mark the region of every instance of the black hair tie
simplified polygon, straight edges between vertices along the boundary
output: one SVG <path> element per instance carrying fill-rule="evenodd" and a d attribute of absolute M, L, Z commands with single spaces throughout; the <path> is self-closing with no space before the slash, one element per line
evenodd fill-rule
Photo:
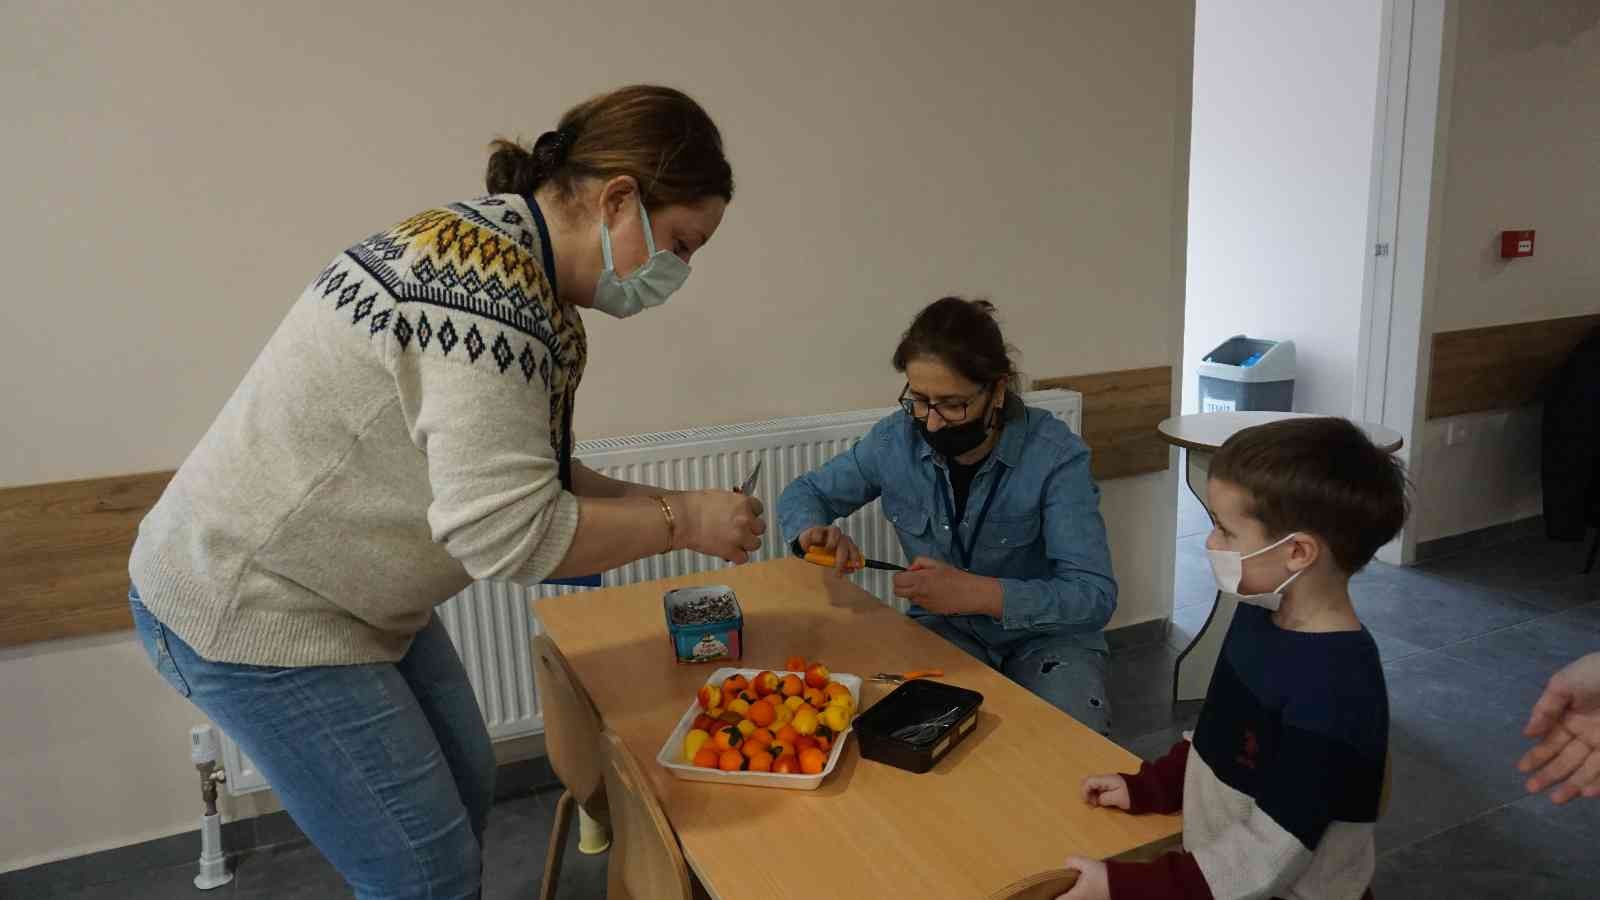
<path fill-rule="evenodd" d="M 534 147 L 534 154 L 546 171 L 552 171 L 564 163 L 570 150 L 576 139 L 576 135 L 569 128 L 545 132 L 536 140 Z"/>

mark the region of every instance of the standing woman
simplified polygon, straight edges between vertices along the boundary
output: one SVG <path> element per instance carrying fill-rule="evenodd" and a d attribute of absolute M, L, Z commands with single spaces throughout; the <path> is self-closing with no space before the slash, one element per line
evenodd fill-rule
<path fill-rule="evenodd" d="M 269 779 L 289 813 L 362 898 L 470 898 L 481 890 L 481 839 L 492 795 L 495 757 L 465 670 L 432 608 L 478 578 L 525 584 L 601 571 L 682 547 L 741 563 L 760 544 L 762 505 L 730 491 L 675 493 L 601 477 L 572 458 L 574 399 L 587 357 L 580 307 L 623 318 L 664 303 L 689 275 L 689 260 L 715 233 L 734 188 L 718 130 L 699 104 L 674 89 L 636 85 L 581 103 L 529 149 L 497 140 L 488 164 L 487 196 L 423 212 L 340 253 L 301 295 L 140 529 L 130 563 L 134 622 L 159 672 L 240 744 Z"/>
<path fill-rule="evenodd" d="M 990 303 L 947 296 L 918 313 L 893 355 L 893 366 L 906 377 L 898 411 L 885 418 L 849 450 L 790 484 L 777 506 L 783 533 L 800 553 L 818 545 L 834 553 L 841 571 L 862 560 L 860 549 L 833 523 L 879 497 L 912 566 L 894 577 L 894 593 L 913 602 L 909 613 L 921 624 L 1095 730 L 1108 734 L 1110 722 L 1105 686 L 1108 653 L 1102 630 L 1115 609 L 1117 594 L 1096 485 L 1089 472 L 1089 450 L 1078 436 L 1050 412 L 1026 406 L 1011 388 L 1018 376 Z"/>

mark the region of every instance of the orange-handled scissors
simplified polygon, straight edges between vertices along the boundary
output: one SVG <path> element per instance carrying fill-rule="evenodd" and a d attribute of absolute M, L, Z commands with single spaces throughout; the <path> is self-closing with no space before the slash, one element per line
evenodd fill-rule
<path fill-rule="evenodd" d="M 832 568 L 837 566 L 837 557 L 832 553 L 819 546 L 808 549 L 804 557 L 805 561 L 821 566 Z M 876 560 L 866 559 L 864 563 L 865 568 L 893 571 L 906 571 L 905 567 L 894 564 Z M 858 571 L 864 566 L 861 562 L 848 567 L 847 571 Z"/>

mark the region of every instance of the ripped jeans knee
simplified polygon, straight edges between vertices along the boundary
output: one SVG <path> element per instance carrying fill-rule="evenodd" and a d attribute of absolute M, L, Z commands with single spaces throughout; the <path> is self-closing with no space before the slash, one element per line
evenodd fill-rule
<path fill-rule="evenodd" d="M 1111 712 L 1106 690 L 1106 675 L 1109 659 L 1105 651 L 1070 643 L 1054 643 L 1027 649 L 1006 659 L 1003 671 L 1011 679 L 1092 729 L 1103 734 L 1110 734 Z"/>

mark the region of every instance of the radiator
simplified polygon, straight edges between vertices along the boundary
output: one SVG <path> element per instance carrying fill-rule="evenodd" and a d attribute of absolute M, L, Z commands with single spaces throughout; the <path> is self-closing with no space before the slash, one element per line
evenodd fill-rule
<path fill-rule="evenodd" d="M 579 442 L 575 454 L 589 467 L 609 477 L 681 490 L 728 488 L 740 484 L 759 459 L 763 467 L 755 493 L 768 505 L 769 537 L 753 558 L 763 561 L 789 553 L 776 526 L 775 506 L 778 496 L 791 481 L 850 447 L 893 408 L 790 418 Z M 437 608 L 440 618 L 457 646 L 493 739 L 507 739 L 541 732 L 542 721 L 534 689 L 529 643 L 540 627 L 528 608 L 529 599 L 587 589 L 548 585 L 527 589 L 501 582 L 478 582 Z M 642 560 L 602 574 L 604 587 L 725 568 L 723 561 L 684 550 Z M 875 501 L 840 523 L 868 557 L 903 564 L 907 562 L 891 526 Z M 1081 395 L 1071 391 L 1051 390 L 1024 394 L 1027 404 L 1052 411 L 1077 433 L 1081 422 Z M 268 786 L 234 744 L 225 738 L 224 749 L 231 793 L 245 793 Z M 891 573 L 870 569 L 850 577 L 882 601 L 904 612 L 906 604 L 891 595 Z"/>

